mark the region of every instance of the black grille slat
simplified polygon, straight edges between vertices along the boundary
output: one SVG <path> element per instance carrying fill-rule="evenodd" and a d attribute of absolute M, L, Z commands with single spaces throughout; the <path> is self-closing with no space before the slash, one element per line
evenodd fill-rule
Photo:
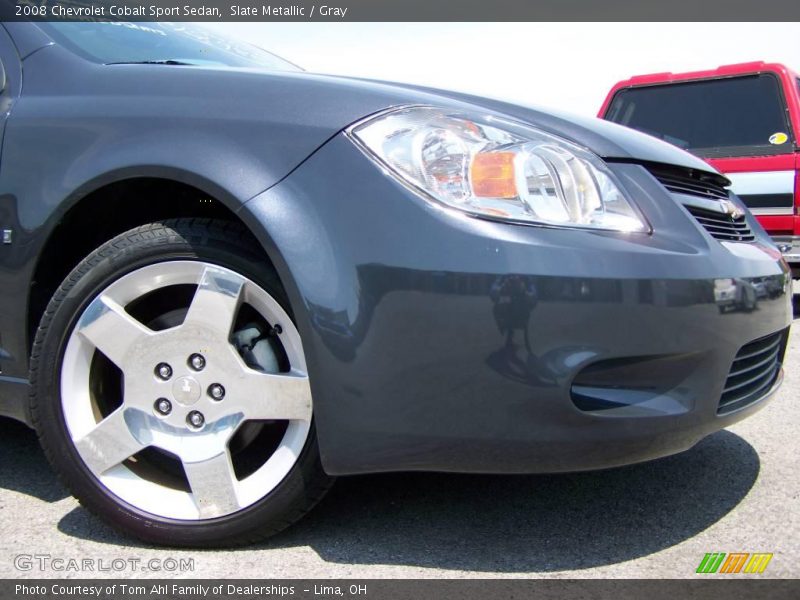
<path fill-rule="evenodd" d="M 779 350 L 779 348 L 775 348 L 765 357 L 759 356 L 756 360 L 750 359 L 749 364 L 742 366 L 735 364 L 740 361 L 736 361 L 729 375 L 729 379 L 741 375 L 761 366 L 769 363 L 773 361 Z"/>
<path fill-rule="evenodd" d="M 717 234 L 721 235 L 746 236 L 748 232 L 747 230 L 732 228 L 727 228 L 722 226 L 712 225 L 704 225 L 704 228 L 708 231 L 713 235 Z"/>
<path fill-rule="evenodd" d="M 740 242 L 750 242 L 754 241 L 754 236 L 745 236 L 730 234 L 731 235 L 721 234 L 711 236 L 721 241 Z"/>
<path fill-rule="evenodd" d="M 732 223 L 721 221 L 716 221 L 703 216 L 695 215 L 695 218 L 702 224 L 707 227 L 711 227 L 723 230 L 730 230 L 736 232 L 741 232 L 748 231 L 749 227 L 746 222 L 732 222 Z"/>
<path fill-rule="evenodd" d="M 702 220 L 698 218 L 697 220 L 707 229 L 712 229 L 722 232 L 728 232 L 738 234 L 742 234 L 748 232 L 749 229 L 745 223 L 741 224 L 719 224 Z"/>
<path fill-rule="evenodd" d="M 725 199 L 729 197 L 728 191 L 718 177 L 699 171 L 656 165 L 648 165 L 648 170 L 663 186 L 673 193 L 686 194 L 709 199 Z"/>
<path fill-rule="evenodd" d="M 778 371 L 777 367 L 774 367 L 770 377 L 764 379 L 762 384 L 754 389 L 750 389 L 744 390 L 737 395 L 730 395 L 726 397 L 724 405 L 721 403 L 717 414 L 725 414 L 746 406 L 760 399 L 770 388 Z"/>
<path fill-rule="evenodd" d="M 775 364 L 774 359 L 768 363 L 746 371 L 737 375 L 730 375 L 726 381 L 726 385 L 723 391 L 723 394 L 743 388 L 763 379 L 766 374 L 774 368 Z"/>
<path fill-rule="evenodd" d="M 657 179 L 668 189 L 676 193 L 684 193 L 709 198 L 720 199 L 727 198 L 728 194 L 725 188 L 711 184 L 706 184 L 699 182 L 683 181 L 662 176 Z"/>
<path fill-rule="evenodd" d="M 769 337 L 751 343 L 744 347 L 737 355 L 734 361 L 734 365 L 738 362 L 751 358 L 764 353 L 774 348 L 779 345 L 781 341 L 780 337 Z"/>
<path fill-rule="evenodd" d="M 721 191 L 717 191 L 711 188 L 706 188 L 702 186 L 689 186 L 682 184 L 672 183 L 668 181 L 662 181 L 662 184 L 670 191 L 674 193 L 680 193 L 714 199 L 724 199 L 728 198 L 728 193 Z"/>
<path fill-rule="evenodd" d="M 736 237 L 747 237 L 750 232 L 745 229 L 745 230 L 733 228 L 725 228 L 721 226 L 715 226 L 707 225 L 703 227 L 713 236 L 718 235 L 728 235 Z"/>
<path fill-rule="evenodd" d="M 687 205 L 685 208 L 710 235 L 716 239 L 723 241 L 748 242 L 754 241 L 755 237 L 746 220 L 744 215 L 736 218 L 726 214 Z"/>
<path fill-rule="evenodd" d="M 688 195 L 715 201 L 729 199 L 729 192 L 726 186 L 729 182 L 722 176 L 698 170 L 653 163 L 647 163 L 642 165 L 671 193 Z M 686 205 L 687 209 L 711 236 L 720 241 L 737 242 L 753 242 L 755 237 L 745 217 L 734 218 L 723 212 L 717 212 L 711 209 Z"/>
<path fill-rule="evenodd" d="M 769 390 L 777 377 L 780 369 L 785 342 L 786 331 L 783 331 L 754 341 L 742 347 L 737 354 L 732 364 L 721 395 L 717 412 L 723 414 L 731 412 L 757 401 Z"/>
<path fill-rule="evenodd" d="M 728 408 L 730 404 L 737 402 L 741 402 L 746 399 L 757 400 L 757 398 L 753 398 L 754 394 L 762 391 L 770 386 L 777 372 L 777 367 L 773 365 L 762 377 L 756 380 L 749 382 L 747 386 L 742 386 L 724 394 L 724 403 L 719 404 L 721 409 Z"/>

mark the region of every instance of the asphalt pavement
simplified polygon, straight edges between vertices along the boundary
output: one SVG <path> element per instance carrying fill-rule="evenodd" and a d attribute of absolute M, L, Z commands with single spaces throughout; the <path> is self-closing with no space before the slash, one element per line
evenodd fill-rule
<path fill-rule="evenodd" d="M 785 383 L 774 401 L 752 418 L 711 436 L 683 454 L 639 465 L 600 472 L 551 476 L 483 476 L 440 474 L 396 474 L 342 478 L 322 503 L 301 522 L 264 544 L 228 551 L 180 551 L 146 546 L 118 534 L 78 505 L 52 474 L 31 430 L 8 420 L 0 420 L 0 577 L 58 577 L 415 578 L 442 577 L 673 578 L 696 577 L 695 570 L 706 552 L 773 552 L 765 576 L 787 578 L 800 576 L 800 319 L 796 318 L 788 349 Z"/>

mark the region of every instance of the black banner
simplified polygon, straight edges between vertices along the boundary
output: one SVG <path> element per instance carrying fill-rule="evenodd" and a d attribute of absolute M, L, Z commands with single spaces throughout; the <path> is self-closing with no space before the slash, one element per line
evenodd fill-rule
<path fill-rule="evenodd" d="M 336 598 L 382 600 L 401 600 L 450 599 L 467 600 L 540 598 L 545 599 L 620 599 L 632 598 L 652 600 L 706 600 L 717 598 L 728 600 L 797 599 L 800 595 L 800 580 L 743 579 L 715 579 L 684 580 L 469 580 L 228 580 L 0 580 L 0 598 L 20 600 L 89 600 L 262 600 L 266 598 L 286 598 L 331 600 Z"/>
<path fill-rule="evenodd" d="M 796 0 L 773 0 L 747 1 L 725 0 L 596 0 L 332 0 L 328 3 L 308 0 L 0 0 L 4 4 L 2 21 L 24 20 L 69 21 L 74 20 L 248 22 L 312 21 L 333 22 L 350 21 L 441 22 L 570 21 L 800 21 L 800 3 Z"/>

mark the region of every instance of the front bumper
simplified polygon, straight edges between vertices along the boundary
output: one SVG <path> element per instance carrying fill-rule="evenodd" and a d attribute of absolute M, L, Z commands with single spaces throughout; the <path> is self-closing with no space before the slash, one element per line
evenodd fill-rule
<path fill-rule="evenodd" d="M 789 265 L 792 271 L 792 276 L 796 279 L 800 278 L 800 236 L 773 236 L 772 240 L 781 251 L 783 258 Z"/>
<path fill-rule="evenodd" d="M 324 467 L 333 474 L 402 470 L 430 470 L 515 473 L 587 470 L 643 461 L 687 449 L 703 437 L 761 408 L 780 382 L 778 373 L 759 400 L 727 414 L 718 414 L 719 401 L 737 351 L 754 340 L 786 330 L 792 315 L 788 273 L 762 229 L 751 219 L 757 242 L 724 246 L 709 236 L 656 180 L 637 164 L 611 165 L 653 226 L 653 235 L 629 235 L 512 225 L 479 220 L 433 206 L 376 168 L 342 135 L 325 145 L 281 183 L 249 202 L 244 213 L 272 256 L 286 286 L 303 339 L 311 379 L 317 429 Z M 593 364 L 614 365 L 614 360 L 637 365 L 650 361 L 654 368 L 629 371 L 619 383 L 620 387 L 655 390 L 643 404 L 613 412 L 587 410 L 575 403 L 573 385 Z M 771 290 L 771 295 L 753 294 L 740 307 L 714 297 L 721 281 Z"/>

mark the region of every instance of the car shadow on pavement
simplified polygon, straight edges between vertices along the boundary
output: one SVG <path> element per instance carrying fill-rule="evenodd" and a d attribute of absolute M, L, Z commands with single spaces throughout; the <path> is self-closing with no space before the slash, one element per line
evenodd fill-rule
<path fill-rule="evenodd" d="M 0 469 L 0 489 L 11 490 L 34 497 L 49 503 L 56 502 L 66 498 L 69 494 L 52 471 L 39 445 L 36 435 L 33 430 L 18 422 L 10 419 L 0 418 Z"/>
<path fill-rule="evenodd" d="M 743 438 L 725 430 L 712 435 L 684 454 L 640 465 L 589 473 L 537 476 L 503 476 L 408 473 L 341 478 L 321 504 L 296 525 L 266 543 L 241 549 L 245 551 L 310 546 L 324 561 L 354 565 L 396 565 L 497 573 L 538 572 L 581 569 L 621 562 L 652 554 L 691 538 L 725 517 L 747 494 L 758 477 L 760 465 L 756 451 Z M 104 543 L 140 545 L 114 532 L 80 507 L 63 516 L 58 528 L 65 534 Z"/>
<path fill-rule="evenodd" d="M 326 561 L 352 564 L 387 564 L 488 572 L 514 572 L 574 570 L 627 561 L 671 547 L 695 535 L 722 519 L 744 498 L 757 479 L 760 465 L 757 453 L 743 438 L 724 430 L 714 434 L 686 453 L 645 464 L 599 472 L 542 476 L 478 476 L 435 474 L 399 474 L 342 479 L 319 508 L 269 546 L 309 545 Z"/>

